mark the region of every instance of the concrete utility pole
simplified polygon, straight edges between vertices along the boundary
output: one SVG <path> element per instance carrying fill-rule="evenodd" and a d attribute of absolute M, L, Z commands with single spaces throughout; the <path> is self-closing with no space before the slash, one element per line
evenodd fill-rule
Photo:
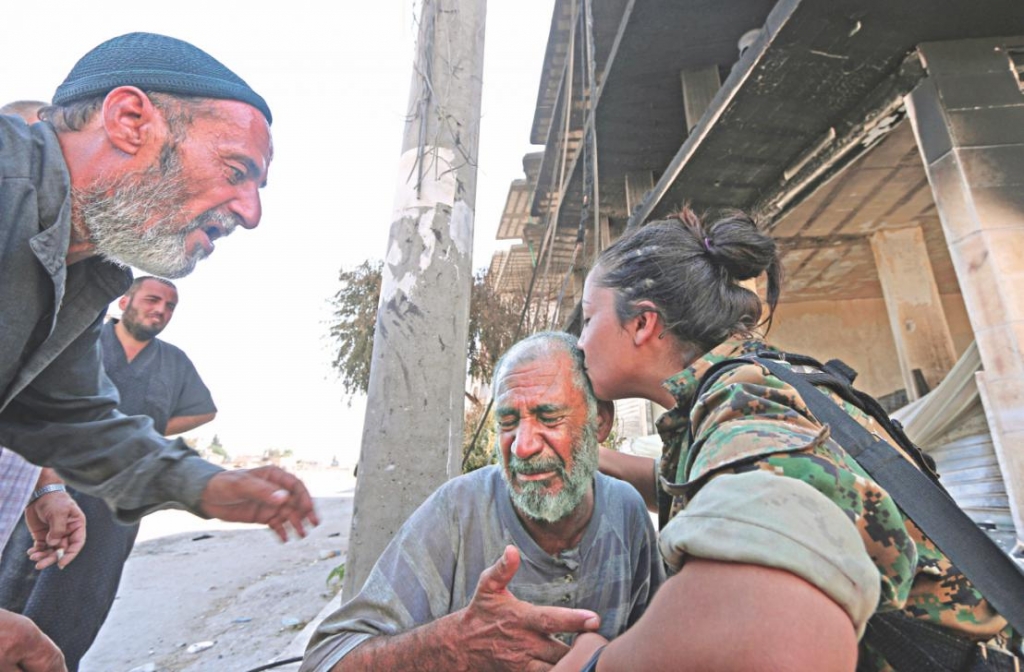
<path fill-rule="evenodd" d="M 483 64 L 486 0 L 423 0 L 416 58 L 387 255 L 384 266 L 344 587 L 346 599 L 360 590 L 379 555 L 408 516 L 440 485 L 460 472 L 476 180 Z"/>

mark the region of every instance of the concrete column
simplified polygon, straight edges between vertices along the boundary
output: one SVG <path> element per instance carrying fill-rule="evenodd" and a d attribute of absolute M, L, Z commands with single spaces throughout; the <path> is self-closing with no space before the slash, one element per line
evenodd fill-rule
<path fill-rule="evenodd" d="M 701 69 L 681 71 L 681 78 L 687 134 L 693 129 L 707 110 L 711 102 L 721 87 L 721 80 L 717 66 L 712 65 Z"/>
<path fill-rule="evenodd" d="M 627 212 L 631 215 L 636 207 L 643 202 L 644 197 L 654 186 L 653 171 L 636 171 L 627 173 L 625 177 L 625 185 Z"/>
<path fill-rule="evenodd" d="M 601 216 L 600 220 L 598 246 L 597 255 L 611 244 L 610 218 L 607 216 Z"/>
<path fill-rule="evenodd" d="M 362 585 L 383 549 L 414 509 L 451 476 L 460 474 L 472 251 L 486 0 L 425 0 L 421 5 L 420 28 L 408 117 L 398 171 L 395 204 L 383 273 L 344 587 L 345 597 L 352 597 Z"/>
<path fill-rule="evenodd" d="M 574 306 L 582 301 L 583 291 L 586 277 L 589 270 L 586 266 L 580 264 L 573 270 L 572 289 L 572 299 Z"/>
<path fill-rule="evenodd" d="M 923 233 L 919 226 L 896 230 L 882 230 L 871 236 L 870 240 L 892 330 L 904 384 L 909 400 L 915 400 L 937 386 L 956 363 L 955 350 L 926 248 Z"/>
<path fill-rule="evenodd" d="M 1024 103 L 1018 71 L 1006 47 L 1024 44 L 1024 37 L 925 44 L 919 47 L 930 76 L 907 98 L 907 105 L 935 199 L 984 368 L 976 377 L 1005 483 L 1018 539 L 1024 538 Z"/>

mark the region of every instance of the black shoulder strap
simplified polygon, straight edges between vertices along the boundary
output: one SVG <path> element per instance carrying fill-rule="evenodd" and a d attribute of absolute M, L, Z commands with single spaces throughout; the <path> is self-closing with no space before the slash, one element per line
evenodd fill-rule
<path fill-rule="evenodd" d="M 808 408 L 821 423 L 829 425 L 832 436 L 893 499 L 898 506 L 975 586 L 1018 633 L 1024 633 L 1024 576 L 1013 560 L 1002 551 L 958 506 L 937 484 L 881 438 L 868 432 L 828 397 L 802 376 L 782 363 L 763 357 L 747 359 L 758 362 L 778 378 L 795 388 Z"/>

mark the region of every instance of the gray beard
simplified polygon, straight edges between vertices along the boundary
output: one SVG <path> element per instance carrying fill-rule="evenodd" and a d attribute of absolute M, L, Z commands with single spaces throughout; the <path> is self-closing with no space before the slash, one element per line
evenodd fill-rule
<path fill-rule="evenodd" d="M 201 247 L 191 252 L 186 248 L 185 238 L 190 232 L 203 226 L 214 213 L 206 212 L 184 226 L 176 216 L 187 196 L 181 163 L 173 149 L 162 165 L 156 164 L 145 171 L 97 184 L 86 190 L 72 190 L 74 209 L 88 234 L 89 240 L 101 256 L 120 265 L 136 267 L 150 274 L 168 278 L 178 278 L 189 274 L 206 252 Z"/>
<path fill-rule="evenodd" d="M 532 461 L 522 461 L 511 454 L 507 465 L 501 458 L 502 474 L 514 505 L 523 514 L 535 520 L 553 523 L 564 519 L 576 510 L 588 492 L 598 465 L 598 444 L 592 424 L 587 422 L 573 450 L 573 468 L 568 474 L 563 463 L 538 465 Z M 555 470 L 562 481 L 563 487 L 557 495 L 545 493 L 546 484 L 533 482 L 519 483 L 516 489 L 510 479 L 510 471 L 514 474 L 519 471 L 533 472 Z"/>

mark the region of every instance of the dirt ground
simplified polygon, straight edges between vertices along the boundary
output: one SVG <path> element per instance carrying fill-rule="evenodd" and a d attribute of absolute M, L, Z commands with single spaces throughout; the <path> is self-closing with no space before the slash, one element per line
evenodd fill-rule
<path fill-rule="evenodd" d="M 144 518 L 138 542 L 127 563 L 115 605 L 96 642 L 82 662 L 79 672 L 245 672 L 273 660 L 285 650 L 305 624 L 319 613 L 336 592 L 325 584 L 329 572 L 345 559 L 355 483 L 350 469 L 328 469 L 300 474 L 315 498 L 322 524 L 305 539 L 282 544 L 272 532 L 262 527 L 202 520 L 180 511 L 162 511 Z M 203 642 L 214 642 L 209 648 L 190 654 L 188 647 Z"/>

